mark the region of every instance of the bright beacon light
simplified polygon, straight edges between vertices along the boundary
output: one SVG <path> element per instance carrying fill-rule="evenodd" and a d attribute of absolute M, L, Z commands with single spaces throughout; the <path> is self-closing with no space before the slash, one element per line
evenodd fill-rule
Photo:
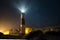
<path fill-rule="evenodd" d="M 26 10 L 24 9 L 19 10 L 23 13 L 25 13 Z"/>
<path fill-rule="evenodd" d="M 17 8 L 22 12 L 20 13 L 26 13 L 26 12 L 28 8 L 27 8 L 24 6 L 20 7 Z"/>

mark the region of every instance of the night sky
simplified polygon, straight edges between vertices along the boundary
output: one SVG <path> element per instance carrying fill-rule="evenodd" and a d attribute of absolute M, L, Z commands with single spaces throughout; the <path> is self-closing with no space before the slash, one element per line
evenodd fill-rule
<path fill-rule="evenodd" d="M 14 27 L 20 26 L 19 25 L 19 18 L 20 10 L 16 7 L 21 7 L 21 5 L 26 6 L 24 7 L 28 8 L 26 12 L 25 13 L 25 18 L 26 26 L 32 27 L 35 28 L 33 27 L 47 26 L 60 26 L 60 10 L 59 12 L 60 8 L 60 5 L 59 0 L 0 0 L 0 27 L 3 28 L 1 25 L 6 25 L 6 27 L 8 27 L 8 28 L 13 26 Z M 8 23 L 10 25 L 7 26 Z"/>

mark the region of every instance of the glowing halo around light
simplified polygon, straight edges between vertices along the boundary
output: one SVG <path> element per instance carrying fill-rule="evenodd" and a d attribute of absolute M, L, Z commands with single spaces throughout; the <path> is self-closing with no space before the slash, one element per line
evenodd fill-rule
<path fill-rule="evenodd" d="M 25 9 L 21 9 L 19 10 L 23 13 L 25 13 L 26 10 Z"/>
<path fill-rule="evenodd" d="M 26 12 L 28 8 L 27 8 L 24 6 L 20 7 L 17 8 L 23 13 L 27 13 Z"/>

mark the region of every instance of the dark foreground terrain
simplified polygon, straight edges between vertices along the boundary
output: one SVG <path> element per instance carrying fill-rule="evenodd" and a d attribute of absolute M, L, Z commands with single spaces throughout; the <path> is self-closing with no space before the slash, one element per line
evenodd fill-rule
<path fill-rule="evenodd" d="M 23 36 L 18 36 L 6 35 L 2 35 L 4 34 L 0 33 L 0 39 L 20 39 L 33 40 L 60 40 L 60 31 L 54 32 L 56 31 L 51 31 L 44 33 L 42 31 L 38 30 L 36 31 L 34 31 L 30 33 L 29 34 L 22 37 Z"/>

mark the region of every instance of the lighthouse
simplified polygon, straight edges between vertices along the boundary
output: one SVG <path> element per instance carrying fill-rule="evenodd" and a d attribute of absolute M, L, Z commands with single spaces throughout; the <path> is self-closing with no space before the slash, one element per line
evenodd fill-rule
<path fill-rule="evenodd" d="M 21 13 L 21 15 L 20 19 L 21 17 L 20 22 L 20 32 L 23 36 L 25 33 L 25 17 L 24 19 L 25 14 L 23 13 Z"/>

